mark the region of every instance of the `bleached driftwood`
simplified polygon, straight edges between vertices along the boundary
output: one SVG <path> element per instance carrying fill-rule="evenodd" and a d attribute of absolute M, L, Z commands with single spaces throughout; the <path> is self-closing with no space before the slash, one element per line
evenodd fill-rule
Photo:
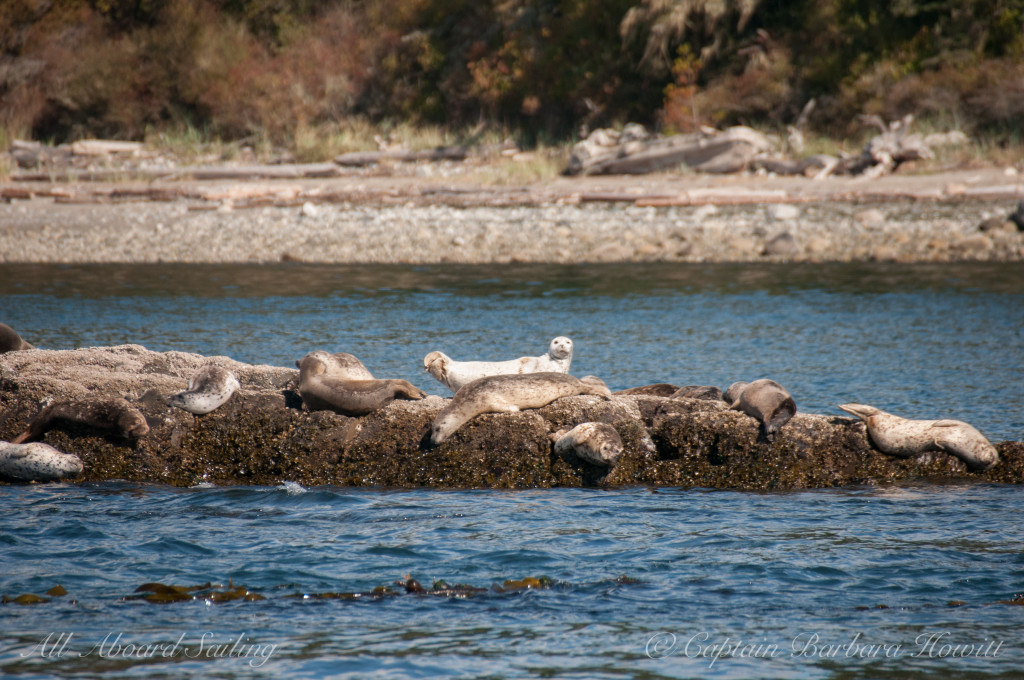
<path fill-rule="evenodd" d="M 574 147 L 566 174 L 646 174 L 684 164 L 695 171 L 713 173 L 728 173 L 743 170 L 755 156 L 775 147 L 774 139 L 750 128 L 739 126 L 720 131 L 709 129 L 696 133 L 657 138 L 647 135 L 641 126 L 633 124 L 625 128 L 621 133 L 613 130 L 597 130 Z"/>

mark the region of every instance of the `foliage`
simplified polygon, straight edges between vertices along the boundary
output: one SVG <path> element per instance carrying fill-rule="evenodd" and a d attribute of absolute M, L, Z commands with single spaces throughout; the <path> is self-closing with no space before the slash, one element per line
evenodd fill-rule
<path fill-rule="evenodd" d="M 795 0 L 786 3 L 751 0 L 3 0 L 0 4 L 0 129 L 6 134 L 58 140 L 97 136 L 138 139 L 162 129 L 199 129 L 212 136 L 286 145 L 303 158 L 323 155 L 329 149 L 370 144 L 345 121 L 401 121 L 428 127 L 511 129 L 525 145 L 571 139 L 582 130 L 634 121 L 679 131 L 738 123 L 779 127 L 792 123 L 809 98 L 819 101 L 809 125 L 819 132 L 854 135 L 857 113 L 874 113 L 893 120 L 909 112 L 973 132 L 1021 136 L 1024 125 L 1024 0 Z"/>

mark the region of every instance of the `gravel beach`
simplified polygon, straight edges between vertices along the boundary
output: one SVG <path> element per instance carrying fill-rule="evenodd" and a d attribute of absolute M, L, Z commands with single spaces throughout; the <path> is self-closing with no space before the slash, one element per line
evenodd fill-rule
<path fill-rule="evenodd" d="M 836 177 L 820 183 L 806 178 L 669 175 L 634 177 L 563 178 L 536 184 L 491 187 L 410 177 L 251 182 L 178 182 L 159 185 L 165 200 L 126 200 L 144 193 L 138 186 L 106 183 L 7 186 L 9 197 L 23 188 L 26 198 L 0 203 L 0 263 L 276 262 L 369 263 L 609 262 L 866 261 L 934 262 L 967 260 L 1016 261 L 1024 259 L 1024 233 L 1006 218 L 1024 195 L 1024 181 L 1005 172 L 992 169 L 921 176 L 891 176 L 868 181 Z M 143 187 L 152 196 L 155 184 Z"/>

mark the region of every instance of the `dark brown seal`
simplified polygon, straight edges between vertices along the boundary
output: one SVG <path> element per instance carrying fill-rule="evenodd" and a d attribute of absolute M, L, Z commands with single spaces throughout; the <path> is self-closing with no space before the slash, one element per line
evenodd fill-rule
<path fill-rule="evenodd" d="M 89 426 L 98 430 L 111 431 L 130 439 L 136 439 L 146 435 L 149 431 L 149 426 L 143 414 L 126 400 L 119 398 L 96 398 L 54 403 L 46 407 L 30 422 L 26 431 L 14 439 L 11 443 L 20 443 L 40 440 L 48 430 L 67 424 L 77 424 Z"/>
<path fill-rule="evenodd" d="M 33 345 L 23 340 L 17 332 L 7 324 L 0 323 L 0 354 L 16 351 L 35 349 Z"/>
<path fill-rule="evenodd" d="M 650 396 L 669 397 L 680 389 L 678 386 L 666 383 L 656 383 L 647 385 L 639 386 L 613 392 L 613 396 Z"/>
<path fill-rule="evenodd" d="M 721 389 L 715 386 L 696 386 L 693 385 L 680 388 L 670 396 L 673 398 L 686 398 L 716 401 L 722 401 L 723 395 Z"/>
<path fill-rule="evenodd" d="M 740 381 L 732 384 L 727 390 L 724 397 L 731 409 L 739 410 L 761 422 L 766 439 L 772 442 L 780 428 L 791 419 L 797 410 L 795 402 L 786 390 L 777 382 L 767 379 L 760 379 L 749 383 Z"/>

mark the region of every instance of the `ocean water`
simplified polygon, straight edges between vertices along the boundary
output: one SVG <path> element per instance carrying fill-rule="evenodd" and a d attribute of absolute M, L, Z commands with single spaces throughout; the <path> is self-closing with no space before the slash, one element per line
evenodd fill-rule
<path fill-rule="evenodd" d="M 612 678 L 1017 678 L 1024 667 L 1024 501 L 1019 487 L 992 485 L 923 485 L 767 494 L 675 489 L 452 491 L 279 487 L 181 489 L 111 482 L 103 484 L 0 487 L 0 594 L 9 600 L 33 593 L 47 602 L 0 605 L 0 674 L 5 677 Z M 909 417 L 954 417 L 973 423 L 994 441 L 1024 437 L 1024 268 L 989 264 L 844 266 L 658 265 L 554 267 L 136 266 L 0 266 L 0 318 L 44 349 L 132 343 L 289 367 L 311 349 L 353 352 L 380 377 L 403 377 L 434 393 L 445 394 L 422 370 L 422 356 L 435 348 L 459 359 L 500 359 L 543 353 L 551 336 L 568 335 L 576 341 L 572 373 L 600 375 L 614 389 L 655 382 L 727 386 L 732 380 L 770 377 L 786 385 L 801 410 L 836 414 L 835 404 L 858 400 Z M 60 583 L 66 595 L 45 594 Z"/>

